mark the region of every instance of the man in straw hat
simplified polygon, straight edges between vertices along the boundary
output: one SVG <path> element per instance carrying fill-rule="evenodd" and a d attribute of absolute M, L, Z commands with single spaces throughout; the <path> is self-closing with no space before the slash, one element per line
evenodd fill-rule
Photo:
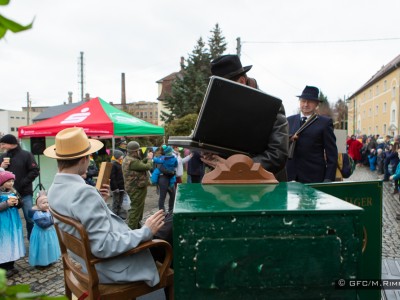
<path fill-rule="evenodd" d="M 332 119 L 325 116 L 319 116 L 317 113 L 318 106 L 321 101 L 319 98 L 319 88 L 312 86 L 306 86 L 299 97 L 300 113 L 288 117 L 289 127 L 289 132 L 292 140 L 296 140 L 293 154 L 293 158 L 288 160 L 286 167 L 289 181 L 293 180 L 304 183 L 329 182 L 335 180 L 337 167 L 338 153 Z M 300 133 L 296 134 L 303 124 L 303 129 Z"/>
<path fill-rule="evenodd" d="M 44 151 L 44 155 L 51 158 L 57 159 L 58 171 L 48 193 L 49 206 L 59 213 L 73 218 L 82 223 L 88 233 L 93 255 L 99 257 L 112 257 L 127 251 L 135 247 L 140 243 L 151 239 L 164 224 L 164 218 L 163 211 L 159 211 L 147 219 L 143 227 L 136 230 L 131 230 L 122 219 L 109 210 L 104 200 L 95 187 L 86 184 L 81 175 L 86 172 L 89 162 L 89 155 L 103 148 L 103 143 L 97 140 L 89 139 L 82 128 L 75 127 L 62 130 L 55 136 L 55 145 L 50 146 Z M 101 283 L 110 283 L 144 281 L 150 286 L 154 286 L 160 281 L 155 263 L 150 251 L 142 251 L 130 256 L 113 259 L 105 263 L 100 263 L 96 265 Z M 74 232 L 68 225 L 60 223 L 60 227 L 65 230 Z"/>

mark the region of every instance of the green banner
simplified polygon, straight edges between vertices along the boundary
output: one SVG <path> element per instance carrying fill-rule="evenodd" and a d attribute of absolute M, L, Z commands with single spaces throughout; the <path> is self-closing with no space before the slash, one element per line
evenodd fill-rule
<path fill-rule="evenodd" d="M 364 213 L 361 217 L 361 223 L 363 224 L 364 236 L 362 255 L 360 270 L 360 279 L 381 279 L 382 261 L 382 205 L 383 185 L 383 181 L 364 181 L 360 182 L 339 182 L 315 184 L 309 184 L 309 186 L 358 206 L 364 209 Z M 381 290 L 364 290 L 359 291 L 358 295 L 360 300 L 381 300 Z"/>

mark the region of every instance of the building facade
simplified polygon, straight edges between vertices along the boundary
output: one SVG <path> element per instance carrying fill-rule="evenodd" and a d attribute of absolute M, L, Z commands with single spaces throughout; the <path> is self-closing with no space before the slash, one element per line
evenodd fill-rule
<path fill-rule="evenodd" d="M 18 139 L 18 127 L 27 125 L 32 124 L 32 119 L 36 117 L 40 112 L 36 111 L 29 110 L 29 114 L 27 109 L 20 111 L 0 110 L 0 136 L 7 134 L 14 134 Z"/>
<path fill-rule="evenodd" d="M 163 126 L 164 126 L 164 122 L 161 118 L 162 114 L 162 112 L 168 113 L 169 115 L 170 111 L 165 105 L 164 101 L 167 96 L 171 94 L 172 90 L 172 86 L 173 82 L 177 79 L 182 79 L 184 70 L 183 65 L 184 67 L 184 59 L 182 56 L 180 59 L 180 71 L 174 72 L 164 77 L 157 81 L 156 82 L 158 85 L 158 95 L 157 100 L 159 101 L 158 104 L 158 125 Z"/>
<path fill-rule="evenodd" d="M 400 118 L 400 94 L 399 90 L 400 76 L 400 55 L 385 65 L 348 99 L 348 134 L 362 135 L 360 134 L 373 135 L 378 134 L 381 136 L 389 135 L 394 136 L 399 134 Z"/>
<path fill-rule="evenodd" d="M 124 104 L 116 104 L 112 102 L 110 102 L 110 104 L 119 109 L 125 111 L 131 115 L 137 118 L 145 121 L 155 125 L 159 125 L 158 120 L 159 119 L 158 114 L 158 103 L 156 102 L 144 101 L 137 101 L 139 102 L 135 102 L 127 103 L 125 104 L 126 108 L 125 109 L 123 108 Z"/>

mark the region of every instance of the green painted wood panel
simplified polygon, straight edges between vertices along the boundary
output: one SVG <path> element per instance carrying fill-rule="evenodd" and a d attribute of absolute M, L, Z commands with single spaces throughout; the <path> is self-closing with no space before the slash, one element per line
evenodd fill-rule
<path fill-rule="evenodd" d="M 217 185 L 183 184 L 179 185 L 174 210 L 174 249 L 175 299 L 322 299 L 355 299 L 357 294 L 356 290 L 335 290 L 334 285 L 335 280 L 342 279 L 357 278 L 361 253 L 362 231 L 360 220 L 362 209 L 323 192 L 298 183 L 281 183 L 273 186 L 261 185 Z"/>

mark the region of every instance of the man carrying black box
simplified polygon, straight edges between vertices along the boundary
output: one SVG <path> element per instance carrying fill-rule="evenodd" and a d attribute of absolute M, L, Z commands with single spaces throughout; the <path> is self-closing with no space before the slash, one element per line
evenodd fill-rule
<path fill-rule="evenodd" d="M 274 174 L 277 180 L 281 182 L 287 181 L 287 176 L 285 168 L 288 155 L 288 123 L 285 114 L 284 108 L 282 104 L 277 114 L 272 131 L 269 138 L 267 147 L 264 152 L 252 156 L 253 161 L 261 164 L 264 169 Z M 254 88 L 258 88 L 256 80 L 248 77 L 246 73 L 250 70 L 252 66 L 243 67 L 238 56 L 229 54 L 219 57 L 211 62 L 211 74 L 228 79 Z M 221 160 L 221 158 L 213 154 L 212 158 L 208 157 L 203 159 L 204 162 L 215 167 L 216 161 Z"/>

